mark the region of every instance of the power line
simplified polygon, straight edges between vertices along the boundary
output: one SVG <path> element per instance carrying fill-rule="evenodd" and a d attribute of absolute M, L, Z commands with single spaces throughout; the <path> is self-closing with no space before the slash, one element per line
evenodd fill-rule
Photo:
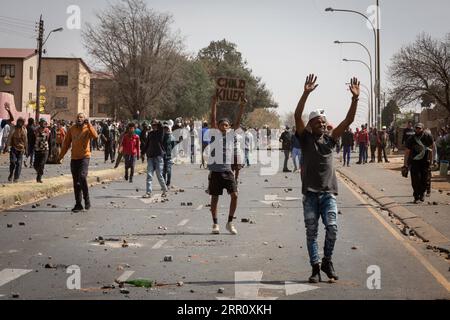
<path fill-rule="evenodd" d="M 33 29 L 34 27 L 22 25 L 16 25 L 16 24 L 5 21 L 3 21 L 0 17 L 0 25 L 5 25 L 9 27 L 20 28 L 18 29 L 33 31 Z"/>
<path fill-rule="evenodd" d="M 17 34 L 14 34 L 15 37 L 20 37 L 28 39 L 32 39 L 35 37 L 31 36 L 22 34 L 15 33 Z M 12 35 L 12 32 L 9 30 L 2 30 L 0 27 L 0 33 L 9 34 L 7 35 Z"/>
<path fill-rule="evenodd" d="M 34 26 L 36 22 L 35 21 L 22 19 L 10 17 L 4 16 L 0 16 L 0 18 L 7 19 L 5 20 L 10 20 L 14 22 L 25 24 L 29 24 Z"/>
<path fill-rule="evenodd" d="M 3 26 L 0 26 L 0 29 L 5 33 L 12 34 L 10 33 L 17 35 L 29 38 L 33 38 L 36 36 L 31 33 L 28 33 L 17 30 L 13 30 Z"/>

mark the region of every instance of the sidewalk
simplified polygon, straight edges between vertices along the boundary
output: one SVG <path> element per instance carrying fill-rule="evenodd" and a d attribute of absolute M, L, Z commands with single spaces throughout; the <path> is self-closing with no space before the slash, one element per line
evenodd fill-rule
<path fill-rule="evenodd" d="M 412 188 L 410 177 L 406 178 L 402 178 L 400 170 L 403 164 L 403 158 L 400 154 L 395 156 L 389 157 L 390 163 L 370 163 L 363 165 L 358 165 L 354 163 L 358 160 L 352 157 L 351 163 L 351 167 L 342 168 L 342 163 L 337 162 L 337 171 L 341 173 L 354 182 L 370 196 L 380 203 L 382 207 L 390 211 L 407 225 L 416 231 L 417 234 L 423 239 L 444 248 L 450 251 L 450 179 L 439 177 L 439 172 L 433 172 L 432 187 L 431 197 L 425 198 L 425 203 L 419 204 L 413 204 Z"/>
<path fill-rule="evenodd" d="M 6 180 L 9 174 L 9 154 L 0 155 L 0 211 L 16 206 L 24 205 L 31 202 L 53 197 L 60 194 L 73 191 L 73 183 L 70 168 L 70 156 L 66 156 L 61 165 L 49 164 L 46 165 L 43 180 L 43 184 L 36 183 L 36 171 L 32 168 L 27 168 L 23 167 L 20 179 L 18 183 L 11 183 Z M 114 165 L 109 161 L 104 164 L 104 156 L 102 151 L 95 151 L 92 156 L 90 163 L 89 170 L 88 182 L 91 186 L 109 181 L 123 178 L 124 172 L 123 161 L 117 169 L 114 169 Z M 136 165 L 136 175 L 145 170 L 146 165 L 139 160 Z"/>

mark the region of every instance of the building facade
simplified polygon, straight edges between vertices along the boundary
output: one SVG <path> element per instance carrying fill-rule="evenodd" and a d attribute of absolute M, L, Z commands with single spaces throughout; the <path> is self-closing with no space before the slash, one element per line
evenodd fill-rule
<path fill-rule="evenodd" d="M 46 92 L 45 95 L 46 101 L 44 105 L 46 113 L 50 113 L 54 119 L 75 120 L 77 114 L 82 112 L 89 116 L 91 75 L 91 70 L 81 58 L 43 58 L 41 68 L 41 83 L 45 88 Z"/>
<path fill-rule="evenodd" d="M 14 97 L 15 106 L 17 111 L 26 113 L 33 112 L 30 102 L 36 99 L 37 68 L 38 58 L 35 49 L 24 49 L 0 48 L 0 92 L 4 92 L 12 94 Z"/>

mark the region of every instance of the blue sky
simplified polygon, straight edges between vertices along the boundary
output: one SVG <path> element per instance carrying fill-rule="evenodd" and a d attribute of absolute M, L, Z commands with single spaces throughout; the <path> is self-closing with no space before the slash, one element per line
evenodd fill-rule
<path fill-rule="evenodd" d="M 368 60 L 367 54 L 359 46 L 333 44 L 334 40 L 363 42 L 373 52 L 374 41 L 372 31 L 366 27 L 365 21 L 357 15 L 340 13 L 327 13 L 323 10 L 328 7 L 358 10 L 365 13 L 368 7 L 374 4 L 376 0 L 240 0 L 219 1 L 213 0 L 146 0 L 147 5 L 157 11 L 172 13 L 174 20 L 174 30 L 178 30 L 184 38 L 187 51 L 193 53 L 206 46 L 213 40 L 226 39 L 237 44 L 255 75 L 262 77 L 280 105 L 278 112 L 282 114 L 294 110 L 302 90 L 305 77 L 309 73 L 317 73 L 319 86 L 307 105 L 308 110 L 324 108 L 332 122 L 337 123 L 344 118 L 350 103 L 350 94 L 346 89 L 345 83 L 353 76 L 357 76 L 364 84 L 369 85 L 368 71 L 363 65 L 342 62 L 342 58 Z M 388 90 L 387 68 L 393 55 L 403 46 L 413 41 L 422 31 L 440 39 L 450 31 L 450 0 L 411 1 L 403 0 L 381 0 L 381 43 L 382 87 Z M 2 0 L 0 18 L 0 41 L 2 47 L 35 47 L 36 42 L 28 33 L 34 29 L 21 28 L 26 34 L 7 31 L 12 27 L 4 16 L 36 22 L 39 13 L 43 14 L 47 30 L 66 25 L 69 16 L 66 12 L 68 5 L 78 5 L 81 10 L 82 29 L 87 22 L 96 23 L 95 13 L 100 12 L 110 3 L 117 0 L 16 0 L 12 1 Z M 53 34 L 46 47 L 48 56 L 72 56 L 85 58 L 87 62 L 91 62 L 81 43 L 80 30 L 69 30 Z M 363 95 L 359 114 L 364 115 L 366 108 Z M 360 116 L 358 122 L 364 121 Z"/>

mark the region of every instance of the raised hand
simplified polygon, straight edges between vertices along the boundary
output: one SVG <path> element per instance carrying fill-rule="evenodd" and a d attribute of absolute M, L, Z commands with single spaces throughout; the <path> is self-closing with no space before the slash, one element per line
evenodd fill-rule
<path fill-rule="evenodd" d="M 358 98 L 360 94 L 360 83 L 356 77 L 355 77 L 351 79 L 349 89 L 351 92 L 353 96 L 353 97 Z"/>
<path fill-rule="evenodd" d="M 306 80 L 304 88 L 305 93 L 309 93 L 308 94 L 314 91 L 318 86 L 318 84 L 316 84 L 317 77 L 313 74 L 310 74 L 306 79 Z"/>
<path fill-rule="evenodd" d="M 4 105 L 6 111 L 10 111 L 10 104 L 7 102 L 5 102 Z"/>

